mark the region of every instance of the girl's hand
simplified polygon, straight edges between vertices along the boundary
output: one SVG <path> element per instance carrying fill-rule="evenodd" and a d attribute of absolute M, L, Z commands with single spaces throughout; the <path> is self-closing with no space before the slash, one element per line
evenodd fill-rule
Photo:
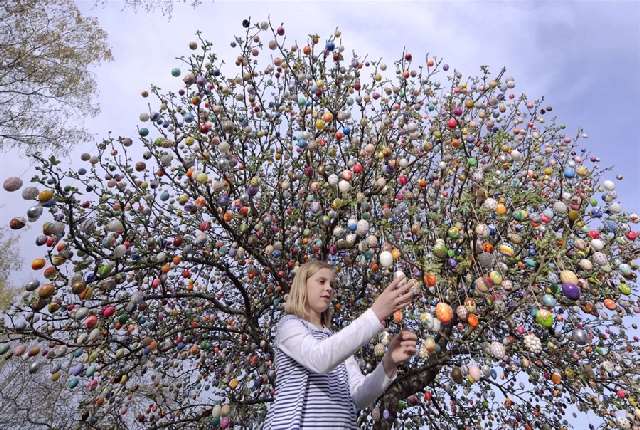
<path fill-rule="evenodd" d="M 396 367 L 402 364 L 413 356 L 416 352 L 416 346 L 417 336 L 413 332 L 406 330 L 402 330 L 399 334 L 395 335 L 388 344 L 388 349 L 383 360 L 388 360 L 387 366 L 388 365 Z"/>
<path fill-rule="evenodd" d="M 412 287 L 416 284 L 416 280 L 409 280 L 404 277 L 400 277 L 393 280 L 383 292 L 377 298 L 372 307 L 373 310 L 381 321 L 383 321 L 397 310 L 401 309 L 410 303 L 413 295 L 412 291 Z"/>

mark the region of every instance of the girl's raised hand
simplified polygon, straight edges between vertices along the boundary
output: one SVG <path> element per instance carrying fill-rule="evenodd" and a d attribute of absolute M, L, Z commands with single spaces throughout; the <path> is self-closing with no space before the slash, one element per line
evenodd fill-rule
<path fill-rule="evenodd" d="M 392 338 L 390 342 L 389 342 L 387 354 L 389 360 L 391 360 L 393 366 L 399 366 L 413 356 L 416 352 L 416 346 L 417 336 L 412 332 L 407 330 L 403 330 Z"/>
<path fill-rule="evenodd" d="M 404 277 L 400 277 L 394 279 L 377 298 L 372 307 L 379 319 L 384 320 L 391 315 L 397 310 L 404 308 L 407 304 L 411 303 L 411 299 L 413 295 L 412 287 L 418 283 L 414 280 L 409 280 Z"/>

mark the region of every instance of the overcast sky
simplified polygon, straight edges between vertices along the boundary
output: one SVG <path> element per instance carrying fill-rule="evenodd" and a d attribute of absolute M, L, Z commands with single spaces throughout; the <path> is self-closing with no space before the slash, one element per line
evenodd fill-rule
<path fill-rule="evenodd" d="M 182 65 L 174 57 L 189 54 L 188 44 L 199 28 L 225 59 L 236 58 L 229 44 L 234 34 L 241 34 L 241 20 L 250 16 L 254 22 L 271 18 L 274 25 L 284 21 L 288 39 L 303 43 L 309 33 L 319 33 L 323 39 L 340 27 L 347 53 L 354 49 L 359 53 L 384 58 L 389 63 L 400 55 L 404 47 L 418 58 L 424 58 L 425 53 L 445 58 L 446 62 L 466 75 L 479 73 L 479 65 L 487 64 L 496 73 L 503 65 L 516 80 L 517 88 L 532 98 L 543 96 L 570 134 L 582 126 L 590 137 L 583 145 L 601 158 L 602 164 L 615 166 L 614 172 L 625 177 L 618 185 L 619 200 L 625 208 L 640 212 L 640 154 L 638 131 L 640 120 L 640 1 L 508 1 L 453 1 L 397 3 L 375 2 L 332 3 L 328 2 L 207 2 L 197 9 L 177 4 L 170 21 L 159 12 L 123 10 L 121 1 L 106 1 L 104 6 L 94 6 L 94 0 L 78 2 L 84 14 L 97 16 L 102 27 L 107 31 L 115 61 L 95 68 L 101 115 L 84 123 L 99 140 L 110 130 L 116 135 L 135 136 L 139 113 L 147 111 L 146 100 L 138 95 L 152 83 L 166 89 L 176 89 L 180 81 L 170 75 L 171 68 Z M 0 181 L 9 176 L 21 176 L 27 183 L 34 172 L 26 160 L 12 152 L 0 155 Z M 0 190 L 0 221 L 6 226 L 12 216 L 24 216 L 29 203 L 22 200 L 18 193 L 11 194 Z M 24 271 L 13 276 L 17 284 L 31 278 L 29 261 L 40 253 L 33 240 L 39 229 L 23 231 L 21 251 L 26 263 Z M 94 145 L 79 143 L 71 155 L 71 160 L 80 167 L 79 153 L 92 151 Z"/>

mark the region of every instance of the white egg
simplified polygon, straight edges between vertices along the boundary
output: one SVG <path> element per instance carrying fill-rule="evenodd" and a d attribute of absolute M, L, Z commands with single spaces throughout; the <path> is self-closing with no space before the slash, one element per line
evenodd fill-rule
<path fill-rule="evenodd" d="M 379 258 L 380 264 L 384 267 L 389 267 L 392 265 L 393 261 L 393 257 L 390 251 L 384 251 L 380 253 Z"/>

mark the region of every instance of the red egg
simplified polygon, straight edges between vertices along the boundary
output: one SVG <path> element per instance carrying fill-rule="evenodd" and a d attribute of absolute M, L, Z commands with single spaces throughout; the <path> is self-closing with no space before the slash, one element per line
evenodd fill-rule
<path fill-rule="evenodd" d="M 102 313 L 103 317 L 108 318 L 115 314 L 115 310 L 116 310 L 114 306 L 110 305 L 108 305 L 103 308 Z"/>
<path fill-rule="evenodd" d="M 84 325 L 85 325 L 87 329 L 93 329 L 96 325 L 98 320 L 96 316 L 94 315 L 89 315 L 84 321 Z"/>
<path fill-rule="evenodd" d="M 448 127 L 452 129 L 456 127 L 457 125 L 457 120 L 454 118 L 450 118 L 447 123 Z"/>

